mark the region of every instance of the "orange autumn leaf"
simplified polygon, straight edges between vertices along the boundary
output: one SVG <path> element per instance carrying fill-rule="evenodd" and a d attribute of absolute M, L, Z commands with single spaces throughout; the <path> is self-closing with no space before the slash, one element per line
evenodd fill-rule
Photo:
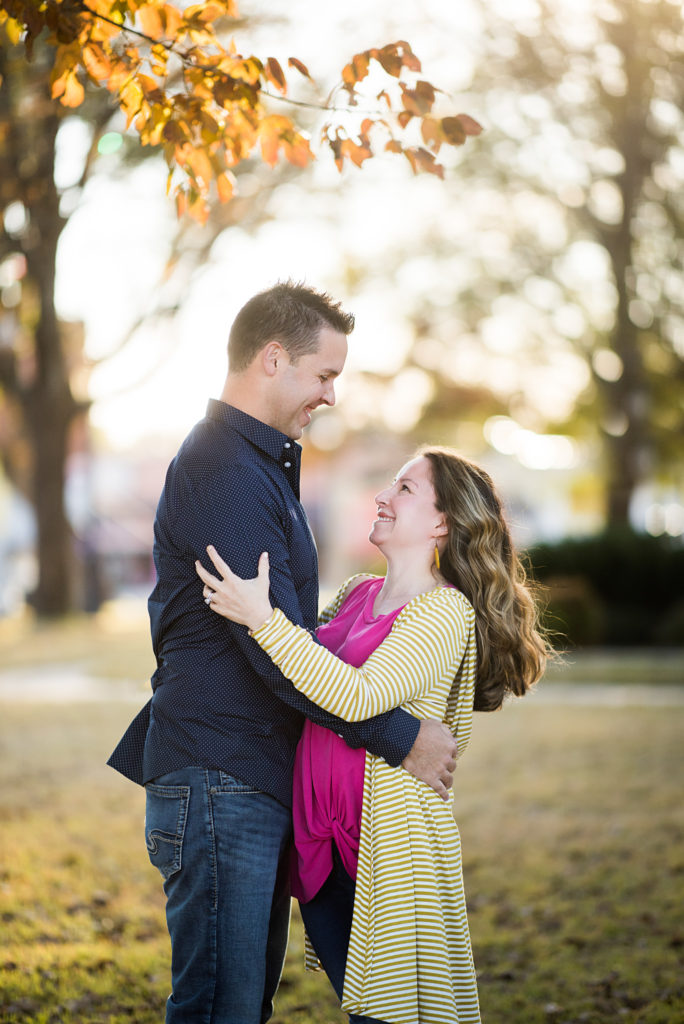
<path fill-rule="evenodd" d="M 195 220 L 203 226 L 208 220 L 210 210 L 206 200 L 200 195 L 191 195 L 187 208 L 187 213 Z"/>
<path fill-rule="evenodd" d="M 146 100 L 151 103 L 154 102 L 163 103 L 165 96 L 158 84 L 156 80 L 147 75 L 141 74 L 136 75 L 136 81 L 142 92 Z"/>
<path fill-rule="evenodd" d="M 452 145 L 462 145 L 466 139 L 466 134 L 459 117 L 447 117 L 440 120 L 440 125 L 441 131 L 446 142 Z"/>
<path fill-rule="evenodd" d="M 158 40 L 162 38 L 164 34 L 164 26 L 159 7 L 155 4 L 144 4 L 138 8 L 137 13 L 143 32 L 149 37 L 154 40 Z"/>
<path fill-rule="evenodd" d="M 63 96 L 66 88 L 67 77 L 75 70 L 78 64 L 79 54 L 79 47 L 75 44 L 68 45 L 60 46 L 57 50 L 54 63 L 51 74 L 51 94 L 53 98 L 59 98 Z"/>
<path fill-rule="evenodd" d="M 205 188 L 207 188 L 214 177 L 211 161 L 203 148 L 198 147 L 189 150 L 185 158 L 184 163 L 193 178 Z"/>
<path fill-rule="evenodd" d="M 63 105 L 72 108 L 78 107 L 83 101 L 85 94 L 84 87 L 78 79 L 75 70 L 66 74 L 62 81 L 64 86 L 59 94 Z"/>
<path fill-rule="evenodd" d="M 434 174 L 443 179 L 444 175 L 444 167 L 436 161 L 435 156 L 427 150 L 422 147 L 411 147 L 403 150 L 415 174 L 416 173 L 422 172 Z"/>
<path fill-rule="evenodd" d="M 343 82 L 350 87 L 361 81 L 367 76 L 370 62 L 370 50 L 354 55 L 351 62 L 344 67 L 342 73 Z"/>
<path fill-rule="evenodd" d="M 133 75 L 130 67 L 123 61 L 112 64 L 111 71 L 106 84 L 108 90 L 113 93 L 119 93 L 125 84 L 132 79 Z"/>
<path fill-rule="evenodd" d="M 120 105 L 127 119 L 126 127 L 129 127 L 133 119 L 138 113 L 141 107 L 143 100 L 143 93 L 139 84 L 134 80 L 128 80 L 122 87 L 119 93 Z"/>
<path fill-rule="evenodd" d="M 171 38 L 175 37 L 182 23 L 183 17 L 181 11 L 171 4 L 164 4 L 162 9 L 160 15 L 164 28 L 164 33 L 167 38 Z"/>
<path fill-rule="evenodd" d="M 275 166 L 278 158 L 278 153 L 280 146 L 280 137 L 278 131 L 272 128 L 267 124 L 262 123 L 259 130 L 259 138 L 262 156 L 265 162 L 271 166 Z"/>
<path fill-rule="evenodd" d="M 289 119 L 281 115 L 269 115 L 262 119 L 258 129 L 258 134 L 263 160 L 273 167 L 277 161 L 283 135 L 294 130 L 292 123 Z"/>
<path fill-rule="evenodd" d="M 422 71 L 421 62 L 413 52 L 411 47 L 407 41 L 401 40 L 394 45 L 398 48 L 397 49 L 402 51 L 402 58 L 403 66 L 409 70 L 417 73 Z"/>
<path fill-rule="evenodd" d="M 269 57 L 264 68 L 264 73 L 267 79 L 283 94 L 287 92 L 287 82 L 280 63 L 274 58 Z"/>
<path fill-rule="evenodd" d="M 225 12 L 218 4 L 212 3 L 201 3 L 185 8 L 183 13 L 185 22 L 194 22 L 208 24 L 220 17 Z"/>
<path fill-rule="evenodd" d="M 402 93 L 402 103 L 406 110 L 413 114 L 420 116 L 427 114 L 431 109 L 434 103 L 435 97 L 435 90 L 431 83 L 422 80 L 416 83 L 415 88 L 410 89 L 402 83 L 401 85 Z"/>
<path fill-rule="evenodd" d="M 314 159 L 314 155 L 311 149 L 309 140 L 302 135 L 296 134 L 292 140 L 286 138 L 282 140 L 283 150 L 284 155 L 288 162 L 303 169 L 310 161 Z"/>
<path fill-rule="evenodd" d="M 397 78 L 400 76 L 403 64 L 401 57 L 398 53 L 395 45 L 391 44 L 380 49 L 374 49 L 370 51 L 372 57 L 376 59 L 390 76 Z"/>
<path fill-rule="evenodd" d="M 221 203 L 226 203 L 233 197 L 234 191 L 234 185 L 230 176 L 225 172 L 216 176 L 216 181 L 218 196 Z"/>
<path fill-rule="evenodd" d="M 97 43 L 91 43 L 83 48 L 83 62 L 86 69 L 93 80 L 98 83 L 104 81 L 110 76 L 112 68 L 111 62 L 105 52 L 101 44 Z"/>
<path fill-rule="evenodd" d="M 342 154 L 350 159 L 355 166 L 360 167 L 364 161 L 371 158 L 373 154 L 369 146 L 355 143 L 352 139 L 345 139 L 342 143 L 341 150 Z"/>
<path fill-rule="evenodd" d="M 457 118 L 460 122 L 467 136 L 477 136 L 481 134 L 483 130 L 482 125 L 469 115 L 461 113 L 457 115 Z"/>
<path fill-rule="evenodd" d="M 443 135 L 440 123 L 434 119 L 429 117 L 424 117 L 421 122 L 421 135 L 425 144 L 431 147 L 434 152 L 438 152 L 443 140 Z"/>
<path fill-rule="evenodd" d="M 341 172 L 343 168 L 344 160 L 342 153 L 342 140 L 338 137 L 334 137 L 328 138 L 326 140 L 332 151 L 334 160 L 338 170 Z"/>
<path fill-rule="evenodd" d="M 298 71 L 305 77 L 311 81 L 311 76 L 307 68 L 301 61 L 294 57 L 290 57 L 288 60 L 288 65 L 294 68 Z"/>
<path fill-rule="evenodd" d="M 23 27 L 19 22 L 9 16 L 4 22 L 5 31 L 11 44 L 16 45 L 20 42 L 23 32 Z"/>

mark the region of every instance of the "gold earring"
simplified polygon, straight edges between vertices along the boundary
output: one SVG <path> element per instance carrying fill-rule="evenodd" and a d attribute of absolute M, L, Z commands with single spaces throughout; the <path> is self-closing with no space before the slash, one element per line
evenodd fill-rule
<path fill-rule="evenodd" d="M 440 563 L 440 559 L 438 547 L 435 541 L 434 554 L 434 559 L 435 565 L 438 571 L 441 569 Z"/>

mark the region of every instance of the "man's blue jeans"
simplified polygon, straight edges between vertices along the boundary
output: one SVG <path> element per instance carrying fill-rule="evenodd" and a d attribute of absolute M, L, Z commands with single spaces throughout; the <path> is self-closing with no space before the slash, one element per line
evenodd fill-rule
<path fill-rule="evenodd" d="M 291 826 L 291 812 L 270 796 L 220 771 L 191 767 L 164 775 L 146 785 L 147 801 L 145 834 L 149 856 L 164 878 L 167 923 L 172 945 L 172 993 L 167 1002 L 166 1024 L 263 1024 L 272 1016 L 272 1001 L 280 978 L 287 942 L 290 906 L 288 860 Z"/>

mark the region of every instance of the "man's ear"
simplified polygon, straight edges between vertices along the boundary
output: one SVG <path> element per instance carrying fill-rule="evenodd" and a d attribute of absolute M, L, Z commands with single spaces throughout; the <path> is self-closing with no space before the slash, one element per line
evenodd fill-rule
<path fill-rule="evenodd" d="M 278 371 L 278 365 L 284 360 L 285 351 L 279 341 L 273 341 L 265 345 L 260 354 L 262 367 L 268 376 L 275 376 Z"/>

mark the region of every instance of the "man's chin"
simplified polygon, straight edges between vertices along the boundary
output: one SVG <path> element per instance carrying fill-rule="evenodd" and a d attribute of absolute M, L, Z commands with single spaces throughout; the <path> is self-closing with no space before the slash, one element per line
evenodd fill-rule
<path fill-rule="evenodd" d="M 311 423 L 311 413 L 308 411 L 302 411 L 299 422 L 293 423 L 292 428 L 294 432 L 290 436 L 294 439 L 300 439 L 304 431 Z"/>

